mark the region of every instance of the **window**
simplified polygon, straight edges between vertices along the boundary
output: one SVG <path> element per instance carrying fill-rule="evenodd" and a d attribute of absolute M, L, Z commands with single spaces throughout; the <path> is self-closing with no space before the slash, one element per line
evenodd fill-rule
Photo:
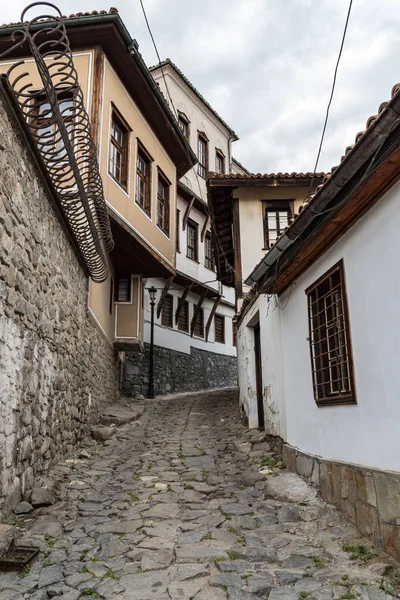
<path fill-rule="evenodd" d="M 128 173 L 128 155 L 129 133 L 128 127 L 124 123 L 115 111 L 112 112 L 111 134 L 109 152 L 109 173 L 119 184 L 125 188 L 127 187 Z"/>
<path fill-rule="evenodd" d="M 131 302 L 131 281 L 130 277 L 119 278 L 117 284 L 117 302 Z"/>
<path fill-rule="evenodd" d="M 178 208 L 176 211 L 176 248 L 177 252 L 180 252 L 180 211 Z"/>
<path fill-rule="evenodd" d="M 191 220 L 188 220 L 187 227 L 187 256 L 193 260 L 198 261 L 198 224 Z"/>
<path fill-rule="evenodd" d="M 205 134 L 199 133 L 198 138 L 198 149 L 197 153 L 198 161 L 197 171 L 199 175 L 205 178 L 207 173 L 208 167 L 208 148 L 207 139 Z"/>
<path fill-rule="evenodd" d="M 215 341 L 224 344 L 225 342 L 225 318 L 223 315 L 215 314 L 214 320 L 215 332 Z"/>
<path fill-rule="evenodd" d="M 184 301 L 178 319 L 178 329 L 181 331 L 188 332 L 189 330 L 189 305 L 188 301 Z"/>
<path fill-rule="evenodd" d="M 312 286 L 305 291 L 308 297 L 309 329 L 309 336 L 315 401 L 319 404 L 327 404 L 355 402 L 355 393 L 353 376 L 351 347 L 343 264 L 342 260 L 322 277 Z"/>
<path fill-rule="evenodd" d="M 172 328 L 173 326 L 173 295 L 167 294 L 164 299 L 162 307 L 161 316 L 161 325 Z"/>
<path fill-rule="evenodd" d="M 225 170 L 224 165 L 224 156 L 222 152 L 220 150 L 216 149 L 215 168 L 216 173 L 224 174 Z"/>
<path fill-rule="evenodd" d="M 182 113 L 179 113 L 178 120 L 178 125 L 183 134 L 188 141 L 189 138 L 189 121 L 186 116 Z"/>
<path fill-rule="evenodd" d="M 142 146 L 138 144 L 136 171 L 136 182 L 135 201 L 150 217 L 151 213 L 151 159 Z"/>
<path fill-rule="evenodd" d="M 198 336 L 203 338 L 204 336 L 204 310 L 205 309 L 201 308 L 197 316 L 194 327 L 194 335 Z"/>
<path fill-rule="evenodd" d="M 205 267 L 209 269 L 214 271 L 215 269 L 214 257 L 213 253 L 211 237 L 211 233 L 210 232 L 206 232 L 204 245 L 205 261 Z"/>
<path fill-rule="evenodd" d="M 265 249 L 270 249 L 289 224 L 289 219 L 291 215 L 291 207 L 290 202 L 277 202 L 263 202 L 264 214 L 264 243 Z"/>
<path fill-rule="evenodd" d="M 235 348 L 237 345 L 237 324 L 236 322 L 232 320 L 232 344 Z"/>
<path fill-rule="evenodd" d="M 158 183 L 157 206 L 157 225 L 165 234 L 169 236 L 170 225 L 169 223 L 170 219 L 169 214 L 169 190 L 170 186 L 168 181 L 163 174 L 159 170 L 158 177 Z"/>

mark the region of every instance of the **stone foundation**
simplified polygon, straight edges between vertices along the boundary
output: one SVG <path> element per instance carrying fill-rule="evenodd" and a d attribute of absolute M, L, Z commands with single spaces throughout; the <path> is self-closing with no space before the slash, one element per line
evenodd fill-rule
<path fill-rule="evenodd" d="M 90 421 L 96 420 L 102 405 L 114 401 L 118 387 L 118 362 L 112 344 L 106 339 L 92 320 L 87 307 L 88 281 L 59 216 L 17 120 L 0 84 L 0 376 L 0 510 L 7 512 L 32 487 L 36 477 L 46 471 L 51 464 L 72 453 L 82 438 L 89 433 Z"/>
<path fill-rule="evenodd" d="M 296 472 L 319 489 L 322 497 L 325 501 L 334 505 L 341 510 L 347 519 L 359 530 L 361 534 L 370 538 L 374 544 L 398 560 L 400 560 L 400 473 L 382 471 L 345 463 L 324 460 L 315 456 L 303 453 L 287 444 L 283 444 L 282 452 L 284 461 L 290 470 Z"/>
<path fill-rule="evenodd" d="M 189 391 L 195 391 L 213 388 L 237 386 L 237 358 L 197 349 L 192 347 L 190 355 L 166 348 L 154 346 L 154 387 L 155 395 Z M 148 390 L 149 368 L 149 344 L 145 344 L 143 353 L 127 353 L 124 371 L 123 384 L 124 395 L 131 396 L 142 394 L 147 396 Z"/>

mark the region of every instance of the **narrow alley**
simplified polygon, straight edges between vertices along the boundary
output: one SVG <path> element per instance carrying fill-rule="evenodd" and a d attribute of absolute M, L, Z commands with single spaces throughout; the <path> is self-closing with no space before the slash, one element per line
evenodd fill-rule
<path fill-rule="evenodd" d="M 220 392 L 206 395 L 196 394 L 165 400 L 147 401 L 141 419 L 119 428 L 115 436 L 104 444 L 95 442 L 84 451 L 77 451 L 78 458 L 60 463 L 52 473 L 61 480 L 61 498 L 53 506 L 36 510 L 34 518 L 14 517 L 13 523 L 21 532 L 19 543 L 29 542 L 42 548 L 39 559 L 25 572 L 0 574 L 0 600 L 32 600 L 94 598 L 126 600 L 276 600 L 360 598 L 367 600 L 385 600 L 397 595 L 386 576 L 396 562 L 373 548 L 330 506 L 318 499 L 316 492 L 297 476 L 286 471 L 279 458 L 272 453 L 263 432 L 246 430 L 239 419 L 235 393 Z"/>

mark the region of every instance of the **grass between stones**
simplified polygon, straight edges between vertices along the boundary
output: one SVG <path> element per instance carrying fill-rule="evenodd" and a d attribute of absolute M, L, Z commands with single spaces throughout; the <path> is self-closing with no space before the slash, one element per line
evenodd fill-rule
<path fill-rule="evenodd" d="M 351 560 L 360 560 L 366 562 L 370 560 L 376 556 L 376 554 L 370 551 L 366 546 L 360 545 L 352 545 L 347 543 L 343 543 L 342 546 L 343 551 L 349 553 Z"/>

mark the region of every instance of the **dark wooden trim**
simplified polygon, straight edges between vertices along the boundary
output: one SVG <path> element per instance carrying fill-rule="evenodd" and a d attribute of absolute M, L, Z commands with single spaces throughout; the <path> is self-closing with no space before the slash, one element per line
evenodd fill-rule
<path fill-rule="evenodd" d="M 220 294 L 215 300 L 206 325 L 205 332 L 205 340 L 207 343 L 210 329 L 213 319 L 219 304 L 222 298 Z"/>
<path fill-rule="evenodd" d="M 189 218 L 190 212 L 193 206 L 195 199 L 196 198 L 192 197 L 186 208 L 182 222 L 182 230 L 184 231 L 186 228 L 187 223 Z"/>
<path fill-rule="evenodd" d="M 239 204 L 239 198 L 233 198 L 233 205 L 232 209 L 233 217 L 233 240 L 234 258 L 235 280 L 235 288 L 236 298 L 241 298 L 243 295 L 242 268 L 241 255 L 240 221 Z"/>
<path fill-rule="evenodd" d="M 164 287 L 159 301 L 157 305 L 157 318 L 159 318 L 161 313 L 162 308 L 165 298 L 167 295 L 170 287 L 174 279 L 175 275 L 173 275 L 168 279 L 167 279 Z"/>
<path fill-rule="evenodd" d="M 202 307 L 202 304 L 206 295 L 206 290 L 204 290 L 201 295 L 200 294 L 199 300 L 195 307 L 191 323 L 190 332 L 191 337 L 193 337 L 195 324 L 198 314 L 199 314 Z"/>
<path fill-rule="evenodd" d="M 207 183 L 209 187 L 229 188 L 246 187 L 284 187 L 310 187 L 312 180 L 311 178 L 303 178 L 299 179 L 293 178 L 242 178 L 210 178 Z M 322 182 L 322 177 L 316 177 L 314 180 L 315 187 Z"/>
<path fill-rule="evenodd" d="M 98 153 L 99 149 L 99 138 L 101 118 L 102 96 L 102 91 L 104 64 L 104 53 L 101 47 L 96 47 L 94 52 L 92 88 L 91 119 L 91 124 L 92 138 Z M 88 90 L 88 94 L 90 94 L 90 90 Z"/>
<path fill-rule="evenodd" d="M 182 295 L 178 300 L 178 304 L 175 315 L 175 321 L 177 325 L 178 323 L 179 317 L 183 307 L 185 301 L 193 285 L 193 281 L 191 284 L 185 287 Z"/>
<path fill-rule="evenodd" d="M 209 225 L 211 220 L 209 215 L 208 215 L 204 223 L 201 233 L 201 242 L 203 243 L 205 239 L 206 234 L 208 230 Z"/>

